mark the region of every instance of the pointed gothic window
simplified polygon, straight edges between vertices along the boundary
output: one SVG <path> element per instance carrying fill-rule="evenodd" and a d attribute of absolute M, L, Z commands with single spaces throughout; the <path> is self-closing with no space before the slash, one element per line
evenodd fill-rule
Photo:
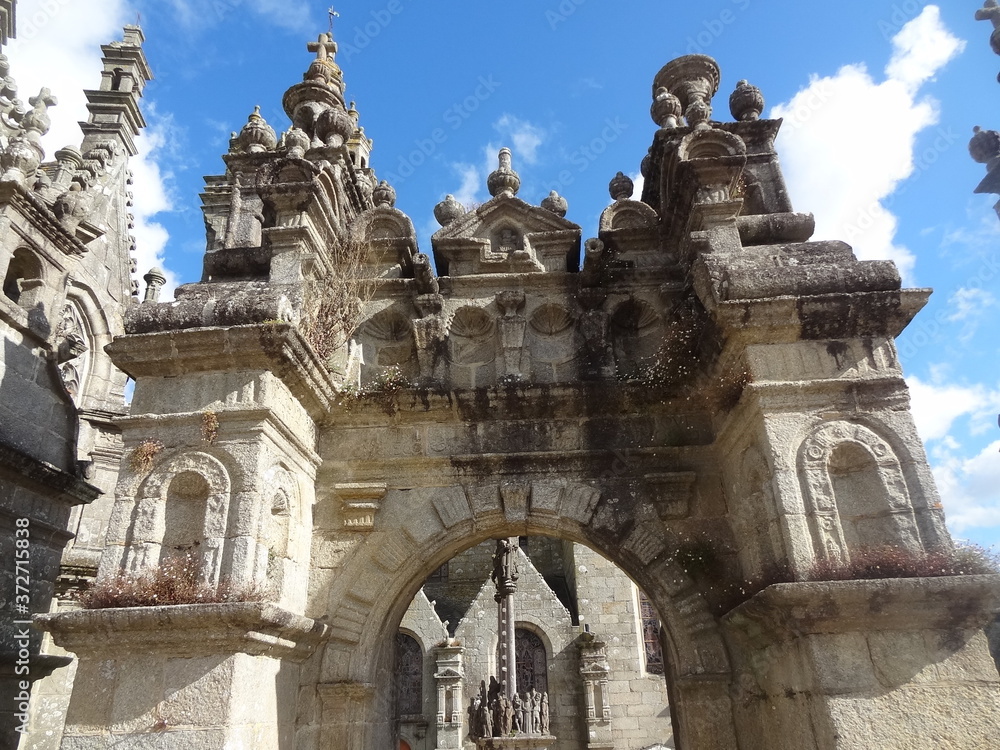
<path fill-rule="evenodd" d="M 664 663 L 660 639 L 661 625 L 657 614 L 651 602 L 644 593 L 639 592 L 639 596 L 641 612 L 641 623 L 647 673 L 660 675 L 664 674 Z"/>
<path fill-rule="evenodd" d="M 422 714 L 422 704 L 423 656 L 419 643 L 412 637 L 404 633 L 398 633 L 396 641 L 397 650 L 396 673 L 396 681 L 398 700 L 397 709 L 399 716 Z"/>
<path fill-rule="evenodd" d="M 547 692 L 547 658 L 544 644 L 538 636 L 529 630 L 518 628 L 515 632 L 515 650 L 517 690 L 521 693 L 527 692 L 534 688 L 541 692 Z"/>

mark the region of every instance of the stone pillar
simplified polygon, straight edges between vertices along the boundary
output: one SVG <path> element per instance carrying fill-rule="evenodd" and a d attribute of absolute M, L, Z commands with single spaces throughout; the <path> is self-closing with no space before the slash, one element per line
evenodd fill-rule
<path fill-rule="evenodd" d="M 57 645 L 77 654 L 79 662 L 62 745 L 82 750 L 146 748 L 152 735 L 162 747 L 196 747 L 207 750 L 241 747 L 277 750 L 293 742 L 300 662 L 310 655 L 327 627 L 269 604 L 243 603 L 77 611 L 36 617 L 39 626 L 51 632 Z"/>
<path fill-rule="evenodd" d="M 515 653 L 514 652 L 515 636 L 514 596 L 516 592 L 519 573 L 516 560 L 518 548 L 518 541 L 516 537 L 497 540 L 497 548 L 494 557 L 494 569 L 492 577 L 497 589 L 495 599 L 498 605 L 498 633 L 499 639 L 497 672 L 498 678 L 505 687 L 504 694 L 509 701 L 517 694 Z"/>
<path fill-rule="evenodd" d="M 355 682 L 343 682 L 319 685 L 318 690 L 322 708 L 322 720 L 321 747 L 338 748 L 338 750 L 367 750 L 373 734 L 371 722 L 375 692 L 374 686 Z"/>
<path fill-rule="evenodd" d="M 1000 678 L 986 648 L 982 626 L 1000 602 L 1000 576 L 963 577 L 784 584 L 773 586 L 729 613 L 723 620 L 736 673 L 734 703 L 741 747 L 775 747 L 808 750 L 824 748 L 898 750 L 914 747 L 915 736 L 934 746 L 963 750 L 994 746 L 1000 721 Z"/>

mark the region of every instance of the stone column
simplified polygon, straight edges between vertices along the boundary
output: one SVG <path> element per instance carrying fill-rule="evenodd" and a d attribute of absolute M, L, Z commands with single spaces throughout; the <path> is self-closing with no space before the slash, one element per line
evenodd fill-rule
<path fill-rule="evenodd" d="M 368 741 L 372 739 L 371 716 L 375 693 L 375 686 L 354 682 L 343 682 L 317 686 L 322 707 L 323 726 L 320 746 L 345 750 L 366 750 L 369 746 Z"/>
<path fill-rule="evenodd" d="M 498 605 L 498 634 L 499 638 L 498 659 L 498 678 L 505 686 L 504 695 L 510 700 L 517 694 L 516 675 L 516 663 L 514 651 L 515 637 L 515 622 L 513 601 L 519 575 L 516 559 L 518 548 L 518 541 L 516 537 L 498 540 L 494 561 L 494 569 L 492 577 L 497 589 L 495 599 Z"/>

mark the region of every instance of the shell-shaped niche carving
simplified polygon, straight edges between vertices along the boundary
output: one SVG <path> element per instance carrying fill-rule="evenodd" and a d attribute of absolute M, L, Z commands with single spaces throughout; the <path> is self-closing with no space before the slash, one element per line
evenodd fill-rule
<path fill-rule="evenodd" d="M 550 303 L 539 307 L 532 315 L 529 322 L 529 333 L 527 340 L 532 366 L 532 379 L 536 382 L 542 383 L 561 382 L 572 378 L 576 375 L 574 362 L 578 358 L 580 349 L 574 317 L 562 306 Z"/>
<path fill-rule="evenodd" d="M 646 204 L 632 205 L 631 201 L 626 204 L 617 206 L 610 218 L 610 230 L 633 229 L 649 229 L 655 227 L 655 214 L 651 217 L 652 210 L 644 211 L 639 207 Z"/>
<path fill-rule="evenodd" d="M 640 375 L 642 369 L 653 364 L 662 339 L 655 334 L 662 331 L 661 318 L 652 306 L 642 300 L 630 299 L 620 304 L 611 317 L 611 329 L 615 354 L 619 375 L 631 377 Z"/>
<path fill-rule="evenodd" d="M 390 308 L 378 313 L 363 324 L 358 332 L 362 343 L 365 363 L 379 367 L 398 366 L 408 378 L 416 373 L 416 346 L 412 323 L 397 310 Z"/>
<path fill-rule="evenodd" d="M 647 303 L 640 300 L 631 299 L 618 306 L 611 318 L 612 324 L 616 330 L 624 334 L 644 336 L 653 332 L 652 328 L 660 322 L 660 317 L 654 309 Z"/>
<path fill-rule="evenodd" d="M 566 309 L 556 304 L 547 304 L 538 308 L 531 317 L 530 324 L 533 331 L 539 334 L 547 336 L 554 336 L 564 332 L 571 328 L 574 323 L 574 319 Z"/>
<path fill-rule="evenodd" d="M 497 349 L 496 325 L 491 317 L 483 309 L 469 306 L 459 309 L 455 314 L 451 323 L 449 335 L 449 355 L 452 362 L 467 365 L 475 365 L 489 363 L 496 359 Z"/>
<path fill-rule="evenodd" d="M 385 310 L 368 320 L 363 327 L 364 333 L 373 338 L 385 342 L 399 342 L 406 341 L 412 334 L 412 327 L 409 321 L 398 312 L 394 310 Z"/>
<path fill-rule="evenodd" d="M 464 307 L 456 312 L 451 323 L 450 332 L 452 336 L 470 339 L 480 339 L 490 336 L 494 332 L 495 324 L 491 317 L 482 309 L 475 307 Z"/>
<path fill-rule="evenodd" d="M 737 135 L 716 129 L 706 129 L 697 131 L 684 138 L 678 150 L 678 154 L 682 160 L 709 159 L 731 156 L 742 156 L 746 154 L 746 146 L 743 140 Z"/>

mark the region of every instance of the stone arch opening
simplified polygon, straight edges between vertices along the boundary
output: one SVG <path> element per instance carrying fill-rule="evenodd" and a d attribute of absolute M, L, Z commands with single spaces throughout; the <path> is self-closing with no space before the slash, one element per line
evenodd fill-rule
<path fill-rule="evenodd" d="M 516 520 L 486 513 L 459 528 L 442 529 L 420 540 L 402 530 L 371 534 L 359 546 L 330 597 L 331 639 L 322 658 L 322 682 L 364 686 L 353 705 L 326 706 L 321 721 L 333 743 L 348 736 L 347 716 L 363 714 L 370 719 L 362 747 L 378 747 L 393 742 L 391 723 L 384 718 L 393 714 L 391 686 L 383 676 L 391 674 L 395 656 L 395 637 L 407 607 L 429 575 L 458 553 L 487 540 L 511 536 L 547 536 L 582 545 L 613 564 L 645 591 L 662 622 L 667 667 L 664 681 L 680 715 L 675 718 L 675 741 L 683 744 L 685 733 L 704 730 L 693 725 L 699 720 L 684 712 L 687 705 L 702 703 L 709 694 L 722 705 L 729 707 L 730 665 L 716 620 L 691 580 L 679 569 L 666 548 L 666 533 L 662 542 L 646 539 L 644 530 L 636 530 L 614 543 L 587 522 L 574 521 L 572 512 L 558 518 L 528 511 L 526 519 Z M 384 572 L 378 591 L 363 582 L 364 569 Z M 722 715 L 719 722 L 718 734 L 732 736 L 732 716 Z"/>

